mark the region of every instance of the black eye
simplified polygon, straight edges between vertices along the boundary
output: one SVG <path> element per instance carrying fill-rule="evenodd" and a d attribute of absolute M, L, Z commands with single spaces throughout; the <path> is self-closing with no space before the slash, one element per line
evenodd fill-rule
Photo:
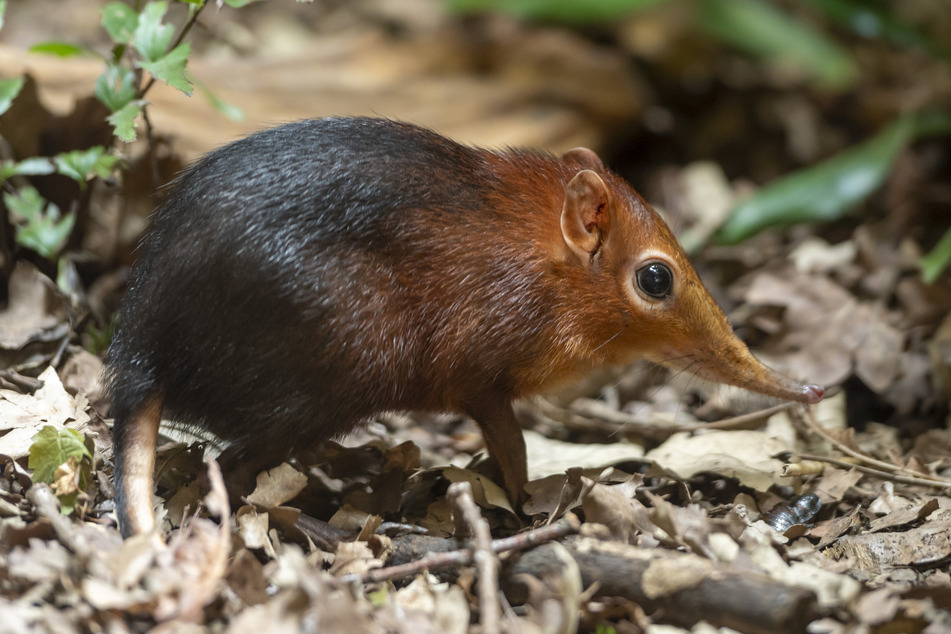
<path fill-rule="evenodd" d="M 673 275 L 669 267 L 662 263 L 657 262 L 653 262 L 636 271 L 636 280 L 639 288 L 646 294 L 651 297 L 660 299 L 668 297 L 672 291 L 673 279 Z"/>

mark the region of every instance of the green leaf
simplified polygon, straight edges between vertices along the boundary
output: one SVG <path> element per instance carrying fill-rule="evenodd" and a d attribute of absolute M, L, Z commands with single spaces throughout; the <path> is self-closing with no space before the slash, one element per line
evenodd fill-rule
<path fill-rule="evenodd" d="M 112 113 L 121 109 L 136 97 L 135 75 L 132 69 L 114 64 L 109 64 L 104 72 L 95 81 L 95 95 Z"/>
<path fill-rule="evenodd" d="M 23 247 L 31 249 L 49 260 L 53 260 L 65 243 L 75 224 L 75 214 L 70 213 L 60 218 L 60 210 L 50 202 L 46 214 L 38 221 L 25 226 L 16 226 L 15 241 Z"/>
<path fill-rule="evenodd" d="M 772 5 L 760 0 L 701 0 L 696 16 L 699 24 L 718 39 L 736 46 L 756 57 L 775 63 L 790 65 L 800 69 L 825 87 L 841 90 L 852 85 L 858 78 L 858 68 L 850 54 L 827 36 Z"/>
<path fill-rule="evenodd" d="M 19 78 L 5 79 L 0 79 L 0 116 L 9 109 L 13 101 L 19 93 L 23 86 L 24 82 L 24 77 Z"/>
<path fill-rule="evenodd" d="M 95 146 L 86 150 L 76 150 L 58 155 L 53 159 L 59 173 L 69 177 L 84 185 L 90 174 L 93 174 L 97 161 L 103 156 L 105 149 L 101 146 Z"/>
<path fill-rule="evenodd" d="M 921 258 L 919 263 L 922 269 L 922 276 L 925 283 L 932 284 L 936 281 L 951 262 L 951 228 L 949 228 L 932 251 L 925 256 Z"/>
<path fill-rule="evenodd" d="M 71 43 L 58 41 L 50 41 L 34 45 L 29 48 L 29 52 L 55 55 L 64 58 L 91 53 L 89 50 Z"/>
<path fill-rule="evenodd" d="M 922 49 L 934 56 L 947 60 L 951 59 L 951 50 L 915 28 L 888 10 L 884 4 L 873 3 L 866 0 L 808 0 L 808 2 L 834 21 L 844 26 L 860 36 L 871 39 L 883 39 L 907 48 L 913 47 Z"/>
<path fill-rule="evenodd" d="M 142 62 L 141 66 L 157 78 L 165 81 L 171 86 L 188 95 L 192 94 L 193 87 L 186 75 L 185 69 L 190 51 L 190 43 L 182 43 L 166 55 L 157 60 L 150 62 Z"/>
<path fill-rule="evenodd" d="M 146 62 L 154 62 L 160 59 L 165 53 L 174 35 L 172 26 L 163 24 L 162 20 L 166 12 L 167 2 L 149 2 L 138 16 L 137 25 L 133 37 L 132 44 Z"/>
<path fill-rule="evenodd" d="M 242 121 L 244 118 L 244 113 L 242 109 L 235 105 L 225 101 L 220 98 L 202 84 L 196 82 L 201 92 L 213 107 L 225 116 L 233 121 Z"/>
<path fill-rule="evenodd" d="M 658 4 L 668 0 L 588 0 L 584 1 L 572 0 L 445 0 L 451 10 L 459 13 L 502 12 L 524 19 L 557 21 L 571 23 L 589 23 L 609 21 Z"/>
<path fill-rule="evenodd" d="M 105 154 L 105 149 L 101 146 L 95 146 L 86 150 L 76 150 L 55 156 L 53 160 L 58 172 L 71 178 L 84 185 L 89 178 L 96 176 L 103 178 L 108 177 L 118 157 Z"/>
<path fill-rule="evenodd" d="M 75 214 L 67 214 L 61 218 L 60 210 L 53 203 L 47 203 L 33 187 L 27 186 L 14 193 L 7 193 L 3 195 L 4 202 L 13 216 L 21 221 L 16 224 L 15 240 L 19 245 L 33 250 L 44 257 L 52 260 L 70 234 L 75 223 Z"/>
<path fill-rule="evenodd" d="M 0 163 L 0 183 L 14 175 L 23 175 L 27 176 L 38 175 L 46 175 L 55 173 L 56 169 L 51 160 L 45 157 L 31 157 L 20 162 L 8 161 Z"/>
<path fill-rule="evenodd" d="M 28 467 L 33 470 L 33 482 L 39 482 L 52 483 L 56 469 L 74 457 L 80 461 L 85 457 L 92 458 L 91 454 L 83 441 L 83 435 L 76 430 L 64 427 L 58 428 L 48 424 L 32 437 L 33 442 L 29 451 Z"/>
<path fill-rule="evenodd" d="M 942 133 L 951 130 L 951 120 L 943 114 L 929 113 L 901 118 L 871 139 L 824 161 L 764 186 L 751 197 L 737 205 L 716 235 L 717 241 L 730 244 L 737 243 L 769 227 L 837 219 L 881 186 L 899 152 L 914 138 Z"/>
<path fill-rule="evenodd" d="M 131 7 L 121 2 L 112 2 L 102 8 L 102 18 L 101 23 L 116 44 L 129 44 L 132 40 L 139 22 L 139 14 Z"/>
<path fill-rule="evenodd" d="M 135 140 L 136 136 L 135 129 L 138 116 L 142 111 L 142 107 L 146 102 L 142 100 L 137 100 L 128 103 L 124 107 L 110 115 L 107 120 L 114 128 L 115 135 L 121 140 L 125 142 L 131 142 Z"/>
<path fill-rule="evenodd" d="M 11 212 L 28 221 L 33 221 L 41 216 L 44 207 L 46 202 L 35 188 L 30 186 L 26 186 L 15 192 L 3 194 L 5 204 Z"/>

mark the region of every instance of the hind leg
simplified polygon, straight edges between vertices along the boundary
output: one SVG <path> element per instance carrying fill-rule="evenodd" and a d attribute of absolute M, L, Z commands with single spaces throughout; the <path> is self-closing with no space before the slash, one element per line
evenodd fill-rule
<path fill-rule="evenodd" d="M 127 417 L 117 417 L 114 427 L 115 480 L 117 511 L 119 525 L 123 538 L 146 533 L 155 530 L 155 520 L 153 508 L 153 477 L 157 439 L 162 410 L 162 397 L 154 396 L 147 399 Z"/>

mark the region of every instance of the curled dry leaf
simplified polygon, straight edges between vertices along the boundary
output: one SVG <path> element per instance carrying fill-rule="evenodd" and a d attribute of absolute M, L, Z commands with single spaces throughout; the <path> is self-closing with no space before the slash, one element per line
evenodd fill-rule
<path fill-rule="evenodd" d="M 697 435 L 682 433 L 673 435 L 663 444 L 647 453 L 645 458 L 651 461 L 659 468 L 680 478 L 687 479 L 698 473 L 709 472 L 736 478 L 743 484 L 760 491 L 765 491 L 771 486 L 781 482 L 782 461 L 772 457 L 791 448 L 782 441 L 759 431 L 713 431 Z"/>
<path fill-rule="evenodd" d="M 27 261 L 18 260 L 7 283 L 7 304 L 0 312 L 0 367 L 6 368 L 15 367 L 27 361 L 31 367 L 36 367 L 36 361 L 41 358 L 45 364 L 59 345 L 59 341 L 69 333 L 68 302 L 52 281 Z"/>

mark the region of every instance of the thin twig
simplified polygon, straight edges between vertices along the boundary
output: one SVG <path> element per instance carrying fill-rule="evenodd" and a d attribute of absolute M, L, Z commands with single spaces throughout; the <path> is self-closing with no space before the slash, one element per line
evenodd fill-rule
<path fill-rule="evenodd" d="M 679 432 L 684 431 L 695 431 L 715 429 L 723 429 L 744 428 L 754 423 L 757 423 L 779 412 L 784 411 L 799 406 L 799 404 L 794 402 L 788 402 L 779 404 L 760 410 L 707 423 L 694 423 L 678 425 L 670 428 L 673 431 Z"/>
<path fill-rule="evenodd" d="M 567 408 L 561 408 L 544 399 L 537 399 L 534 404 L 540 413 L 552 419 L 577 428 L 582 427 L 592 430 L 614 434 L 622 432 L 649 436 L 653 438 L 665 437 L 674 433 L 721 429 L 750 428 L 761 421 L 779 412 L 799 406 L 799 403 L 783 403 L 753 412 L 708 423 L 689 423 L 674 425 L 658 425 L 621 411 L 589 412 L 581 412 Z"/>
<path fill-rule="evenodd" d="M 921 474 L 901 466 L 879 460 L 867 455 L 852 448 L 833 437 L 817 423 L 811 411 L 806 409 L 803 420 L 809 429 L 821 437 L 843 453 L 885 472 L 892 473 L 901 473 L 913 479 L 929 481 L 934 485 L 945 487 L 951 486 L 951 482 L 928 474 Z"/>
<path fill-rule="evenodd" d="M 470 547 L 458 550 L 432 554 L 412 562 L 383 568 L 371 569 L 359 576 L 353 575 L 343 578 L 347 581 L 358 581 L 362 583 L 374 583 L 414 575 L 424 571 L 430 571 L 457 566 L 470 565 L 473 560 L 473 551 Z M 491 545 L 493 553 L 501 553 L 513 550 L 522 550 L 576 533 L 580 530 L 580 523 L 576 516 L 569 514 L 558 522 L 506 538 L 494 540 Z"/>
<path fill-rule="evenodd" d="M 463 481 L 454 483 L 448 489 L 447 496 L 458 526 L 460 521 L 464 522 L 468 533 L 474 537 L 475 545 L 472 556 L 478 572 L 479 606 L 481 631 L 485 634 L 500 634 L 501 611 L 498 599 L 499 594 L 498 579 L 500 564 L 497 553 L 493 552 L 490 529 L 488 523 L 482 515 L 472 496 L 471 486 L 469 482 Z"/>
<path fill-rule="evenodd" d="M 891 472 L 853 463 L 845 460 L 808 454 L 797 454 L 801 459 L 817 461 L 827 463 L 845 469 L 855 469 L 863 473 L 899 483 L 937 488 L 951 488 L 951 482 L 943 482 L 926 479 L 920 477 L 897 475 Z"/>

